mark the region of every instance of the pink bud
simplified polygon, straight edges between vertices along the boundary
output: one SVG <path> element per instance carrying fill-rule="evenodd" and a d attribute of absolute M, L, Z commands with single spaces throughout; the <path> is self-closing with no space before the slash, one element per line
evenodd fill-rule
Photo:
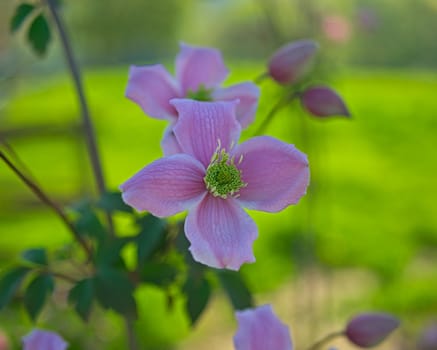
<path fill-rule="evenodd" d="M 434 323 L 425 328 L 419 338 L 418 349 L 421 350 L 437 350 L 437 323 Z"/>
<path fill-rule="evenodd" d="M 382 313 L 367 313 L 365 314 L 361 314 L 355 317 L 348 322 L 345 332 L 346 337 L 354 344 L 363 348 L 369 348 L 379 344 L 394 330 L 400 325 L 400 321 L 391 315 Z"/>
<path fill-rule="evenodd" d="M 65 350 L 68 345 L 61 336 L 54 332 L 42 330 L 34 329 L 27 335 L 23 339 L 23 350 Z"/>
<path fill-rule="evenodd" d="M 277 82 L 284 85 L 293 83 L 302 77 L 309 69 L 313 61 L 314 56 L 319 46 L 317 43 L 311 40 L 299 40 L 285 45 L 276 51 L 271 57 L 268 65 L 269 75 Z"/>
<path fill-rule="evenodd" d="M 322 86 L 315 86 L 307 89 L 300 95 L 301 102 L 305 109 L 315 116 L 322 117 L 326 117 L 330 116 L 339 115 L 349 117 L 350 114 L 345 104 L 342 99 L 335 91 L 328 87 Z"/>

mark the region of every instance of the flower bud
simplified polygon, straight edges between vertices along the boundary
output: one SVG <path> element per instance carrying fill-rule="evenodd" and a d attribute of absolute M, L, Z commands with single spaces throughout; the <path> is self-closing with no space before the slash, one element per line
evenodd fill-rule
<path fill-rule="evenodd" d="M 345 104 L 342 99 L 335 91 L 328 87 L 322 86 L 315 86 L 307 89 L 301 94 L 300 99 L 302 104 L 305 109 L 313 115 L 319 117 L 325 117 L 337 115 L 338 116 L 345 116 L 349 118 L 350 114 Z"/>
<path fill-rule="evenodd" d="M 276 51 L 271 57 L 268 64 L 268 72 L 271 77 L 280 84 L 284 85 L 293 83 L 302 77 L 309 69 L 313 61 L 314 56 L 319 46 L 317 43 L 311 40 L 300 40 L 285 45 Z"/>
<path fill-rule="evenodd" d="M 383 313 L 364 313 L 356 316 L 348 322 L 345 332 L 345 336 L 354 344 L 363 348 L 369 348 L 377 345 L 384 341 L 389 334 L 398 327 L 400 323 L 399 320 L 391 315 Z"/>
<path fill-rule="evenodd" d="M 27 335 L 22 339 L 23 343 L 23 350 L 66 350 L 68 345 L 61 336 L 54 332 L 44 330 L 34 329 Z"/>
<path fill-rule="evenodd" d="M 424 329 L 422 333 L 419 338 L 418 347 L 419 350 L 437 350 L 437 323 L 433 323 Z"/>

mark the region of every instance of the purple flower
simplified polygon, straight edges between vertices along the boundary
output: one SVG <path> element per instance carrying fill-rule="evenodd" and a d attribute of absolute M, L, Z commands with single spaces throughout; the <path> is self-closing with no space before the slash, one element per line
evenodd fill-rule
<path fill-rule="evenodd" d="M 268 67 L 269 75 L 280 84 L 284 85 L 293 83 L 300 79 L 303 75 L 307 73 L 313 62 L 314 57 L 319 47 L 317 43 L 311 40 L 301 40 L 289 43 L 283 46 L 276 51 L 269 60 Z"/>
<path fill-rule="evenodd" d="M 394 330 L 400 325 L 400 321 L 391 315 L 383 313 L 364 313 L 356 316 L 348 322 L 345 332 L 345 336 L 354 344 L 363 348 L 369 348 L 380 344 Z"/>
<path fill-rule="evenodd" d="M 239 327 L 237 332 L 234 337 L 235 350 L 292 350 L 293 347 L 288 327 L 279 320 L 275 315 L 270 305 L 265 305 L 253 309 L 249 309 L 242 311 L 237 311 L 236 315 Z"/>
<path fill-rule="evenodd" d="M 66 350 L 68 345 L 61 336 L 54 332 L 44 330 L 34 329 L 27 335 L 22 339 L 23 343 L 23 350 Z"/>
<path fill-rule="evenodd" d="M 190 98 L 203 101 L 225 101 L 240 100 L 236 110 L 237 118 L 243 128 L 252 122 L 256 111 L 259 94 L 259 89 L 255 84 L 248 82 L 235 85 L 225 88 L 219 87 L 228 75 L 228 71 L 218 50 L 210 48 L 189 46 L 181 43 L 181 48 L 175 63 L 176 69 L 175 78 L 160 64 L 140 67 L 134 66 L 130 67 L 129 79 L 125 95 L 140 106 L 146 114 L 153 118 L 170 120 L 171 126 L 166 130 L 162 143 L 164 154 L 168 155 L 181 152 L 172 132 L 172 127 L 178 116 L 176 109 L 168 102 L 174 98 Z"/>
<path fill-rule="evenodd" d="M 159 159 L 144 168 L 120 187 L 125 202 L 140 211 L 148 211 L 159 217 L 170 216 L 188 209 L 188 215 L 185 222 L 185 232 L 191 244 L 190 249 L 195 260 L 213 267 L 237 270 L 245 262 L 255 262 L 251 246 L 257 235 L 257 227 L 242 207 L 269 212 L 277 212 L 292 204 L 296 204 L 305 193 L 309 180 L 309 170 L 306 156 L 293 146 L 267 136 L 254 137 L 237 146 L 241 129 L 235 115 L 236 102 L 204 102 L 176 99 L 171 102 L 178 112 L 179 117 L 174 129 L 175 137 L 183 152 Z"/>
<path fill-rule="evenodd" d="M 315 116 L 320 117 L 327 117 L 336 115 L 341 116 L 349 117 L 350 114 L 345 104 L 340 96 L 332 89 L 328 87 L 324 86 L 314 86 L 309 88 L 308 88 L 302 93 L 300 97 L 303 107 Z"/>

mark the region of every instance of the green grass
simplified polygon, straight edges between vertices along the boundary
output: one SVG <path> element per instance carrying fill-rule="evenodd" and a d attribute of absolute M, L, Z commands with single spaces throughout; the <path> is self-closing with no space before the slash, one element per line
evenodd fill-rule
<path fill-rule="evenodd" d="M 404 305 L 418 299 L 419 311 L 430 313 L 437 310 L 422 307 L 429 296 L 426 284 L 437 285 L 437 275 L 435 269 L 424 278 L 417 278 L 419 285 L 403 297 L 402 288 L 408 289 L 409 267 L 420 259 L 425 248 L 435 250 L 437 243 L 437 217 L 436 213 L 437 177 L 436 139 L 437 125 L 437 73 L 422 72 L 351 70 L 336 77 L 332 84 L 343 96 L 353 115 L 352 119 L 321 120 L 305 115 L 297 104 L 277 115 L 267 132 L 297 146 L 309 155 L 312 178 L 310 193 L 301 203 L 278 214 L 253 213 L 260 229 L 260 235 L 255 244 L 256 264 L 244 266 L 243 271 L 255 292 L 271 290 L 294 274 L 299 273 L 311 254 L 315 256 L 313 260 L 330 268 L 353 266 L 371 269 L 380 279 L 388 296 L 398 291 L 398 299 L 376 297 L 376 304 L 401 312 L 413 309 Z M 161 156 L 159 142 L 166 123 L 145 117 L 140 109 L 124 97 L 128 67 L 85 72 L 85 81 L 107 180 L 110 187 L 115 188 L 146 164 Z M 32 246 L 61 244 L 68 241 L 68 233 L 51 212 L 44 208 L 13 211 L 15 200 L 34 205 L 33 196 L 4 166 L 0 166 L 0 182 L 2 190 L 0 205 L 0 258 L 4 262 L 14 258 L 22 248 Z M 86 152 L 70 138 L 57 136 L 52 138 L 11 139 L 10 142 L 44 188 L 55 196 L 72 200 L 79 198 L 82 188 L 92 186 Z M 51 78 L 40 84 L 41 78 L 36 77 L 22 83 L 19 93 L 10 102 L 1 120 L 2 128 L 52 123 L 58 125 L 77 120 L 78 109 L 68 78 Z M 264 86 L 256 123 L 244 133 L 244 137 L 250 136 L 274 102 L 276 89 L 267 81 Z M 240 64 L 230 82 L 253 78 L 254 65 Z M 427 263 L 436 264 L 435 257 Z"/>

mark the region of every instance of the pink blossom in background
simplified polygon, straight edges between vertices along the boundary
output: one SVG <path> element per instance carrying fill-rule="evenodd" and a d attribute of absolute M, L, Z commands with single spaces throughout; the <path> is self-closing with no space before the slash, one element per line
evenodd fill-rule
<path fill-rule="evenodd" d="M 350 38 L 352 33 L 351 32 L 351 26 L 349 21 L 346 17 L 338 15 L 328 15 L 323 18 L 322 24 L 322 28 L 323 32 L 328 39 L 335 42 L 339 43 L 343 43 L 347 42 Z"/>
<path fill-rule="evenodd" d="M 27 335 L 22 339 L 23 343 L 23 350 L 63 350 L 67 349 L 68 343 L 65 342 L 63 338 L 56 333 L 51 331 L 42 330 L 34 329 Z"/>
<path fill-rule="evenodd" d="M 293 146 L 267 136 L 254 137 L 237 146 L 241 130 L 241 126 L 236 117 L 237 102 L 202 102 L 184 99 L 176 99 L 171 102 L 179 115 L 178 121 L 174 127 L 174 135 L 183 152 L 162 158 L 145 167 L 120 187 L 124 201 L 139 211 L 148 211 L 157 217 L 164 217 L 188 210 L 188 215 L 185 222 L 185 233 L 191 244 L 190 250 L 195 260 L 212 267 L 238 270 L 243 263 L 255 261 L 252 249 L 252 245 L 257 236 L 257 228 L 255 223 L 242 207 L 269 212 L 278 212 L 292 204 L 296 204 L 305 193 L 309 180 L 308 162 L 306 156 Z"/>
<path fill-rule="evenodd" d="M 236 316 L 238 323 L 238 330 L 234 337 L 235 350 L 292 350 L 293 347 L 289 329 L 286 325 L 281 322 L 274 313 L 270 305 L 264 305 L 259 307 L 236 312 Z"/>
<path fill-rule="evenodd" d="M 0 350 L 8 350 L 10 349 L 8 336 L 4 333 L 1 330 L 0 333 Z"/>
<path fill-rule="evenodd" d="M 166 130 L 161 144 L 165 155 L 177 154 L 180 150 L 171 128 L 178 118 L 177 110 L 169 103 L 172 98 L 189 98 L 206 101 L 229 101 L 236 100 L 240 101 L 236 109 L 237 118 L 243 128 L 247 127 L 253 120 L 256 111 L 259 95 L 259 88 L 251 82 L 246 82 L 223 88 L 219 87 L 228 75 L 228 71 L 218 50 L 211 48 L 190 46 L 182 43 L 180 51 L 176 58 L 175 65 L 176 69 L 174 77 L 160 64 L 145 66 L 131 66 L 126 91 L 126 96 L 141 107 L 145 114 L 153 118 L 169 120 L 171 124 Z"/>

